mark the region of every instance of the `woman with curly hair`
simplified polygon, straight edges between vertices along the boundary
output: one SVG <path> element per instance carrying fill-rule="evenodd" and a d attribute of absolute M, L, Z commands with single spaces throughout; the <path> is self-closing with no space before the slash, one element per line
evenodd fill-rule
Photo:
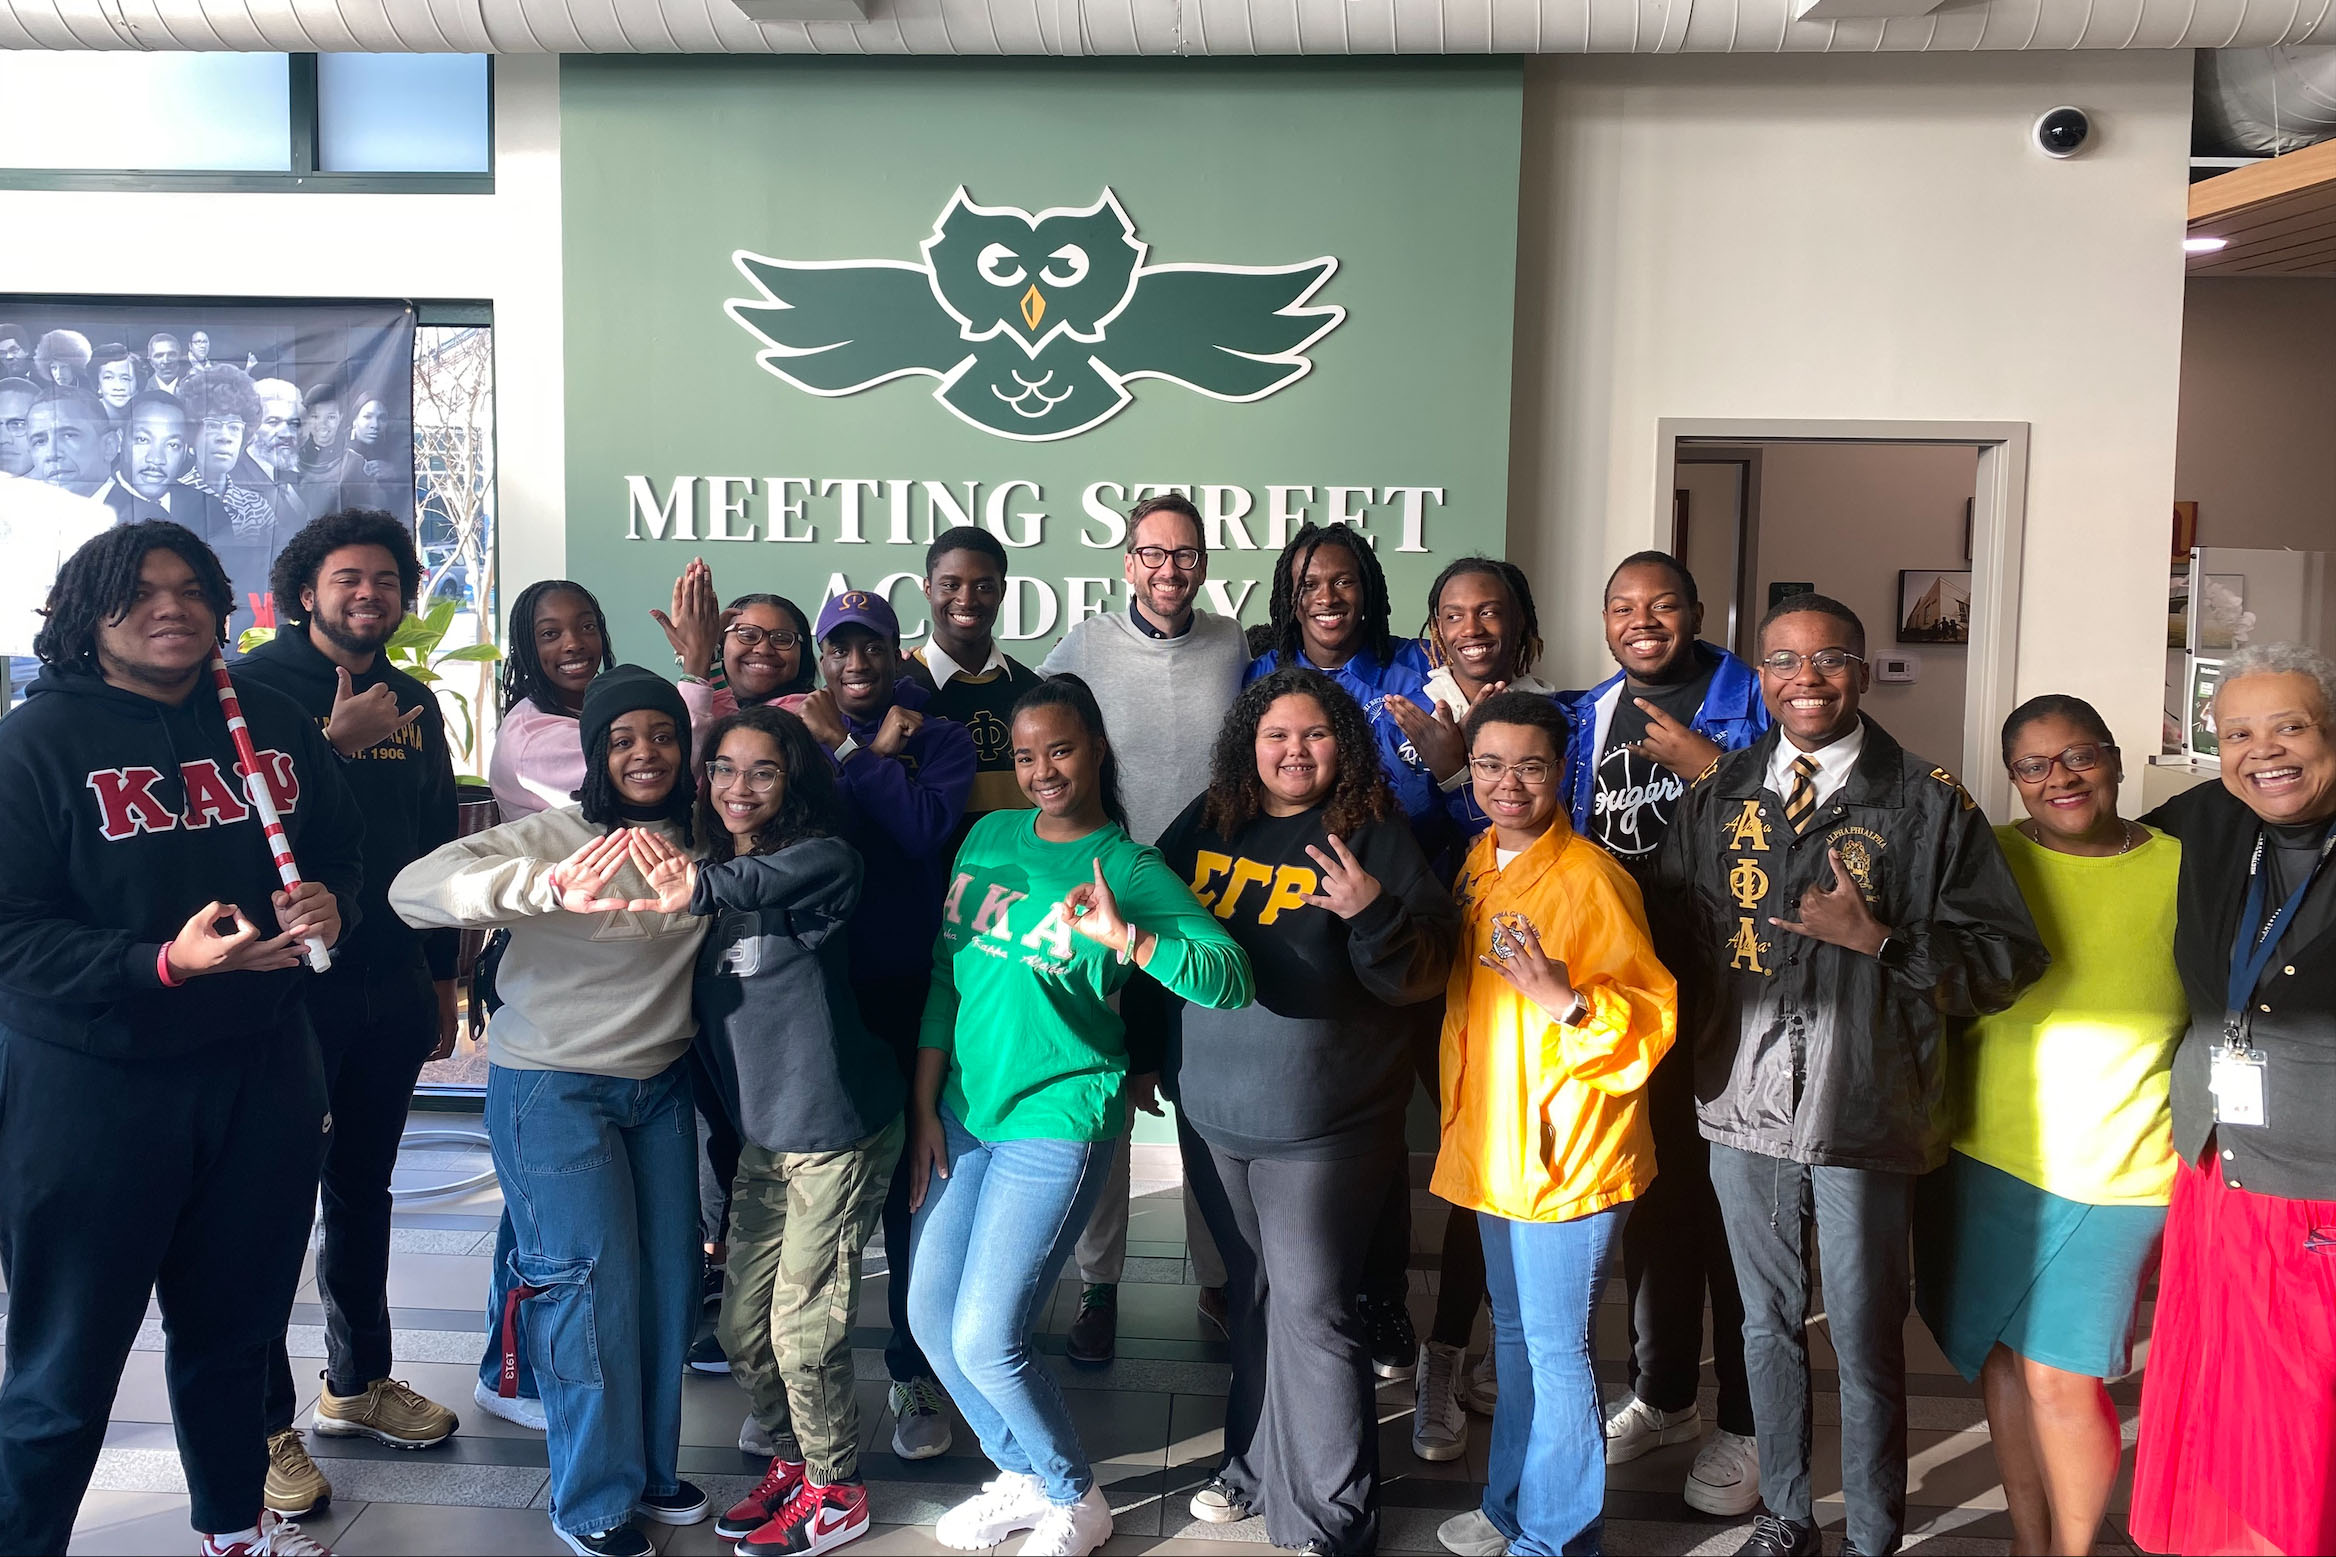
<path fill-rule="evenodd" d="M 1262 1512 L 1274 1545 L 1324 1553 L 1370 1552 L 1377 1541 L 1377 1432 L 1368 1334 L 1355 1300 L 1382 1203 L 1407 1162 L 1402 1123 L 1412 1084 L 1411 1011 L 1442 993 L 1460 932 L 1457 911 L 1429 869 L 1381 768 L 1370 723 L 1354 699 L 1319 671 L 1277 669 L 1242 692 L 1215 742 L 1210 786 L 1162 835 L 1160 851 L 1246 952 L 1256 973 L 1256 1003 L 1241 1010 L 1186 1009 L 1168 1071 L 1175 1081 L 1195 1197 L 1225 1258 L 1233 1366 L 1221 1467 L 1191 1502 L 1196 1518 L 1224 1523 Z"/>

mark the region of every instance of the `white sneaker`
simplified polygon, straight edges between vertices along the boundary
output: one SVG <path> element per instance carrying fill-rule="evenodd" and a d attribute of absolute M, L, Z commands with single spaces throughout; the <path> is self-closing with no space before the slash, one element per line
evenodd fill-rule
<path fill-rule="evenodd" d="M 1195 1492 L 1189 1504 L 1189 1511 L 1193 1518 L 1207 1523 L 1220 1524 L 1239 1522 L 1250 1517 L 1253 1509 L 1237 1490 L 1220 1476 L 1213 1477 Z"/>
<path fill-rule="evenodd" d="M 1490 1345 L 1468 1373 L 1461 1391 L 1462 1404 L 1469 1410 L 1480 1415 L 1491 1416 L 1497 1407 L 1498 1391 L 1496 1357 Z"/>
<path fill-rule="evenodd" d="M 1468 1422 L 1458 1397 L 1458 1381 L 1465 1359 L 1460 1348 L 1429 1341 L 1423 1345 L 1421 1364 L 1417 1371 L 1412 1451 L 1422 1461 L 1441 1462 L 1458 1458 L 1467 1450 Z"/>
<path fill-rule="evenodd" d="M 1684 1496 L 1690 1507 L 1709 1514 L 1733 1518 L 1748 1514 L 1761 1503 L 1760 1476 L 1756 1443 L 1753 1438 L 1717 1429 L 1696 1457 L 1685 1485 Z"/>
<path fill-rule="evenodd" d="M 521 1396 L 506 1399 L 480 1381 L 474 1384 L 474 1403 L 487 1414 L 536 1432 L 547 1432 L 547 1419 L 541 1399 Z"/>
<path fill-rule="evenodd" d="M 1509 1546 L 1508 1540 L 1479 1508 L 1467 1511 L 1443 1522 L 1437 1529 L 1438 1540 L 1446 1550 L 1460 1557 L 1506 1557 Z"/>
<path fill-rule="evenodd" d="M 778 1447 L 769 1430 L 762 1425 L 757 1417 L 750 1412 L 744 1417 L 737 1440 L 739 1449 L 744 1453 L 767 1459 L 776 1456 Z"/>
<path fill-rule="evenodd" d="M 1097 1550 L 1113 1534 L 1114 1520 L 1110 1505 L 1099 1487 L 1092 1486 L 1077 1502 L 1069 1505 L 1050 1504 L 1047 1511 L 1018 1550 L 1020 1557 L 1083 1557 Z"/>
<path fill-rule="evenodd" d="M 896 1457 L 909 1463 L 945 1454 L 953 1444 L 953 1432 L 947 1412 L 945 1398 L 936 1381 L 922 1377 L 907 1383 L 893 1383 L 889 1392 L 889 1405 L 896 1419 L 891 1448 Z"/>
<path fill-rule="evenodd" d="M 1650 1406 L 1629 1392 L 1609 1405 L 1604 1425 L 1607 1464 L 1612 1465 L 1629 1462 L 1663 1446 L 1690 1441 L 1701 1435 L 1700 1410 L 1695 1404 L 1675 1412 L 1664 1412 Z"/>
<path fill-rule="evenodd" d="M 942 1544 L 957 1550 L 980 1551 L 999 1545 L 1006 1537 L 1035 1527 L 1054 1508 L 1037 1478 L 1003 1471 L 996 1480 L 985 1483 L 981 1492 L 945 1512 L 935 1523 L 935 1538 Z"/>

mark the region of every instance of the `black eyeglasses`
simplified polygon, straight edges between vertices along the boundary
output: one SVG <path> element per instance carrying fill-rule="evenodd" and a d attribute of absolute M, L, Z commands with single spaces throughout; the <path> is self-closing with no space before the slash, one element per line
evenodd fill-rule
<path fill-rule="evenodd" d="M 1130 553 L 1148 569 L 1156 569 L 1172 559 L 1179 569 L 1188 571 L 1197 567 L 1203 556 L 1202 549 L 1190 547 L 1171 549 L 1154 545 L 1132 548 Z"/>
<path fill-rule="evenodd" d="M 766 641 L 776 648 L 785 649 L 797 647 L 802 641 L 801 635 L 789 628 L 765 629 L 750 623 L 735 623 L 726 630 L 743 647 L 752 648 Z"/>
<path fill-rule="evenodd" d="M 2018 759 L 2008 765 L 2011 775 L 2021 783 L 2034 784 L 2043 782 L 2056 764 L 2073 774 L 2089 771 L 2099 766 L 2105 758 L 2118 752 L 2116 746 L 2093 743 L 2084 743 L 2071 746 L 2053 756 L 2031 756 Z"/>
<path fill-rule="evenodd" d="M 1805 656 L 1795 651 L 1779 650 L 1764 657 L 1759 662 L 1763 669 L 1779 677 L 1789 677 L 1797 674 L 1805 662 L 1821 675 L 1829 677 L 1841 673 L 1851 662 L 1865 664 L 1865 657 L 1844 650 L 1827 648 Z"/>

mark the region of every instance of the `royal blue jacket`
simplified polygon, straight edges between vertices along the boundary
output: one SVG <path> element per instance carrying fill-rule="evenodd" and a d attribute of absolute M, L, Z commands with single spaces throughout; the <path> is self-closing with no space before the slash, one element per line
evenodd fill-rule
<path fill-rule="evenodd" d="M 1425 713 L 1434 707 L 1425 689 L 1431 665 L 1417 640 L 1398 639 L 1392 663 L 1384 664 L 1366 647 L 1335 670 L 1324 670 L 1300 659 L 1305 668 L 1318 670 L 1355 698 L 1369 719 L 1378 744 L 1381 764 L 1423 848 L 1432 856 L 1446 815 L 1443 797 L 1435 780 L 1385 707 L 1389 696 L 1407 696 Z M 1245 687 L 1280 668 L 1279 651 L 1269 651 L 1252 662 L 1244 678 Z"/>
<path fill-rule="evenodd" d="M 1757 670 L 1730 652 L 1700 639 L 1695 646 L 1699 659 L 1714 670 L 1704 701 L 1689 727 L 1729 752 L 1753 745 L 1769 728 L 1772 720 L 1760 694 Z M 1557 704 L 1568 719 L 1571 731 L 1564 767 L 1563 799 L 1576 831 L 1587 831 L 1596 793 L 1595 773 L 1600 752 L 1624 687 L 1625 676 L 1620 671 L 1590 690 L 1558 694 Z"/>

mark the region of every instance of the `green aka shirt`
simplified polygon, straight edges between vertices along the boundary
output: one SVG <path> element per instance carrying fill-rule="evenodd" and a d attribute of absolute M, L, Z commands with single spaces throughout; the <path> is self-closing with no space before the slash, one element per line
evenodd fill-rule
<path fill-rule="evenodd" d="M 1075 886 L 1092 881 L 1097 861 L 1126 922 L 1159 938 L 1145 971 L 1175 995 L 1212 1010 L 1241 1007 L 1252 999 L 1252 973 L 1246 955 L 1152 848 L 1136 844 L 1115 824 L 1068 843 L 1038 838 L 1033 810 L 993 811 L 975 824 L 959 853 L 946 897 L 920 1045 L 952 1052 L 941 1102 L 978 1139 L 1110 1140 L 1124 1131 L 1127 1060 L 1122 1023 L 1109 1002 L 1134 971 L 1103 945 L 1075 933 L 1060 903 Z"/>

